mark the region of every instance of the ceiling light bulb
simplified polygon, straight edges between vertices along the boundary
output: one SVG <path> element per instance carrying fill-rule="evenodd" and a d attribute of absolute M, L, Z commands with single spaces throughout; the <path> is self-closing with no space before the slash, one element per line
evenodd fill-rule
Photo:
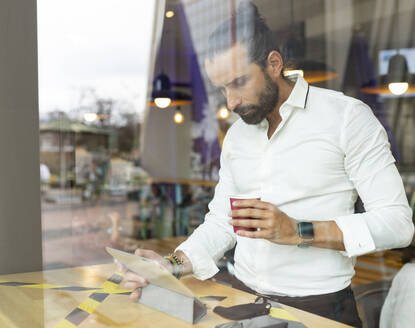
<path fill-rule="evenodd" d="M 394 83 L 389 83 L 388 87 L 391 92 L 396 95 L 400 95 L 405 93 L 408 89 L 408 83 L 406 82 L 392 82 Z"/>
<path fill-rule="evenodd" d="M 171 102 L 171 99 L 167 97 L 157 97 L 159 98 L 155 98 L 154 103 L 155 101 L 156 106 L 160 108 L 165 108 L 169 106 Z"/>
<path fill-rule="evenodd" d="M 218 113 L 219 118 L 224 120 L 228 118 L 229 116 L 229 111 L 226 106 L 225 107 L 224 105 L 220 107 Z"/>
<path fill-rule="evenodd" d="M 304 77 L 304 71 L 300 69 L 289 69 L 285 70 L 283 74 L 285 75 L 283 76 L 289 77 L 294 75 L 298 75 L 302 77 Z"/>
<path fill-rule="evenodd" d="M 180 111 L 176 111 L 176 113 L 174 115 L 174 122 L 177 124 L 179 124 L 183 122 L 184 121 L 184 117 L 182 113 Z"/>
<path fill-rule="evenodd" d="M 167 11 L 165 15 L 167 18 L 171 18 L 175 15 L 174 11 L 168 10 L 170 11 Z"/>
<path fill-rule="evenodd" d="M 84 113 L 83 116 L 84 120 L 88 122 L 94 122 L 98 117 L 99 116 L 95 113 Z"/>

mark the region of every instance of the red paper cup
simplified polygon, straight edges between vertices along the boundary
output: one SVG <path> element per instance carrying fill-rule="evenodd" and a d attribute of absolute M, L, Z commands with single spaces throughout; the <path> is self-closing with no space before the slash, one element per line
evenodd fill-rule
<path fill-rule="evenodd" d="M 231 210 L 242 209 L 238 207 L 233 205 L 233 202 L 239 200 L 245 200 L 252 199 L 261 200 L 259 199 L 261 198 L 256 195 L 233 195 L 235 196 L 230 196 L 230 200 Z M 252 231 L 256 231 L 256 229 L 254 228 L 249 228 L 243 227 L 233 226 L 233 229 L 235 233 L 239 230 Z M 232 219 L 244 220 L 245 219 L 253 219 L 249 217 L 233 217 Z"/>

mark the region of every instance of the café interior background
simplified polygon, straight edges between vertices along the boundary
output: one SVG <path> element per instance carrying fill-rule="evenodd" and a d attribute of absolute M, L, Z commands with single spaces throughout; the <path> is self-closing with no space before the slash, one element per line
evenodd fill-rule
<path fill-rule="evenodd" d="M 167 0 L 164 7 L 163 1 L 106 0 L 71 1 L 38 0 L 39 120 L 43 269 L 64 268 L 112 261 L 104 246 L 110 246 L 130 251 L 138 247 L 160 246 L 159 240 L 167 240 L 167 245 L 176 245 L 188 235 L 202 222 L 218 178 L 221 143 L 226 132 L 238 116 L 227 111 L 225 99 L 212 88 L 207 79 L 203 66 L 207 37 L 217 24 L 226 19 L 240 2 L 232 0 Z M 411 0 L 292 0 L 254 0 L 276 37 L 283 56 L 313 85 L 337 90 L 367 102 L 388 133 L 391 147 L 404 182 L 409 202 L 414 208 L 415 166 L 415 58 L 415 2 Z M 402 265 L 405 250 L 399 250 L 377 264 L 360 259 L 357 264 L 354 285 L 392 278 Z M 398 53 L 404 56 L 408 65 L 407 90 L 390 91 L 386 82 L 389 60 Z M 226 271 L 228 266 L 225 258 L 221 268 Z"/>

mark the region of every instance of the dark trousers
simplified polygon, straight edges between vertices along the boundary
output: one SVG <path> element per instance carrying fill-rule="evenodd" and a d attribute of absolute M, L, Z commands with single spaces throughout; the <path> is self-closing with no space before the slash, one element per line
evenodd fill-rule
<path fill-rule="evenodd" d="M 340 291 L 327 294 L 306 296 L 302 297 L 277 296 L 273 295 L 262 295 L 256 292 L 244 284 L 233 275 L 228 282 L 235 288 L 260 296 L 264 296 L 269 298 L 274 301 L 325 317 L 354 327 L 362 327 L 362 323 L 359 317 L 353 292 L 350 286 Z"/>

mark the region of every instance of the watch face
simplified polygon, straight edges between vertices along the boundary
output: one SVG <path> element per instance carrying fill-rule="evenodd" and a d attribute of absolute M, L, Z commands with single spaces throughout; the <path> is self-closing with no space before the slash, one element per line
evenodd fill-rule
<path fill-rule="evenodd" d="M 300 237 L 303 238 L 310 239 L 314 238 L 314 233 L 313 224 L 310 222 L 299 222 L 298 227 L 298 232 Z"/>

